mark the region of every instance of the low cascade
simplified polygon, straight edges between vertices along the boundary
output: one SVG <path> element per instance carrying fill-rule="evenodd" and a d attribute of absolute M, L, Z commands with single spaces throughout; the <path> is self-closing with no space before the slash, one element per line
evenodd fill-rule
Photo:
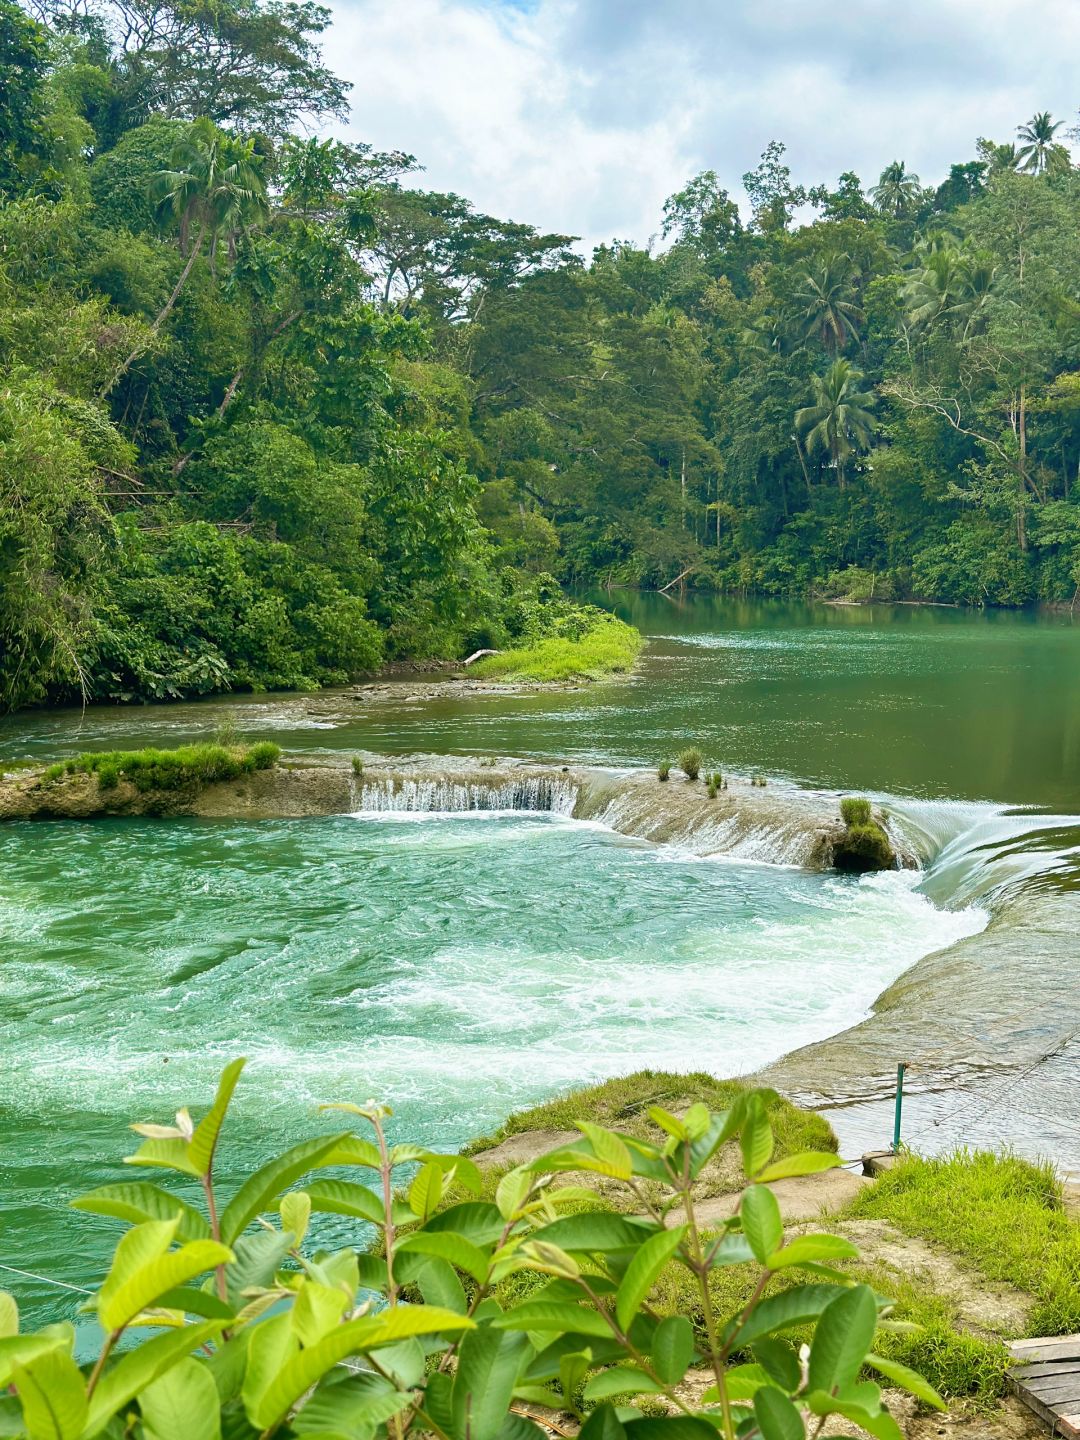
<path fill-rule="evenodd" d="M 410 778 L 398 776 L 365 776 L 362 783 L 356 785 L 356 810 L 369 812 L 428 812 L 507 811 L 550 813 L 569 816 L 573 813 L 579 786 L 570 779 L 533 775 L 493 781 L 455 779 L 445 776 Z"/>

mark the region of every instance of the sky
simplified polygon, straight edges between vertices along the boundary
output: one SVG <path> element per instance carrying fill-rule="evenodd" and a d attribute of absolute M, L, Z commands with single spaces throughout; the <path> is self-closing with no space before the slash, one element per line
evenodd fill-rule
<path fill-rule="evenodd" d="M 978 135 L 1004 142 L 1038 109 L 1075 125 L 1080 98 L 1080 0 L 766 0 L 338 0 L 333 0 L 334 22 L 325 51 L 330 66 L 354 84 L 347 137 L 414 153 L 427 169 L 414 183 L 464 195 L 487 213 L 582 237 L 584 248 L 614 238 L 643 244 L 659 233 L 663 200 L 702 169 L 714 169 L 733 196 L 741 199 L 741 178 L 771 139 L 782 140 L 796 182 L 831 182 L 850 168 L 869 186 L 888 162 L 901 158 L 927 182 L 940 182 L 951 162 L 972 159 Z"/>

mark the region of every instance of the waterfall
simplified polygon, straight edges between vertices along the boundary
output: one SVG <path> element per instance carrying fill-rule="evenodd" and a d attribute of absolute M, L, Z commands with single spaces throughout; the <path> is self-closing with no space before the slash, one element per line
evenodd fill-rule
<path fill-rule="evenodd" d="M 448 776 L 413 778 L 399 776 L 365 775 L 360 790 L 358 812 L 420 812 L 513 811 L 548 813 L 571 816 L 577 799 L 579 785 L 571 779 L 544 775 L 527 775 L 488 782 L 476 779 L 455 779 Z"/>

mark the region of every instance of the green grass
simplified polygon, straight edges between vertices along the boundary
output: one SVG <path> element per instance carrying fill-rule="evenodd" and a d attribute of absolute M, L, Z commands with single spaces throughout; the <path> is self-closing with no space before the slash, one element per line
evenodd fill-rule
<path fill-rule="evenodd" d="M 181 789 L 191 785 L 203 785 L 236 778 L 244 774 L 273 767 L 280 755 L 280 747 L 270 742 L 262 742 L 249 746 L 228 746 L 210 743 L 184 746 L 169 750 L 151 748 L 135 751 L 86 752 L 65 762 L 57 762 L 43 771 L 42 780 L 51 784 L 69 775 L 84 774 L 96 776 L 101 789 L 115 789 L 121 778 L 131 782 L 139 791 Z"/>
<path fill-rule="evenodd" d="M 490 1148 L 510 1136 L 534 1130 L 571 1130 L 579 1120 L 591 1121 L 639 1137 L 656 1139 L 660 1134 L 646 1114 L 652 1104 L 675 1110 L 700 1100 L 714 1110 L 728 1109 L 738 1095 L 750 1087 L 739 1080 L 720 1080 L 702 1072 L 686 1074 L 645 1070 L 577 1090 L 537 1106 L 512 1114 L 492 1136 L 472 1141 L 463 1152 L 470 1155 Z M 775 1137 L 777 1158 L 804 1150 L 836 1150 L 839 1142 L 825 1118 L 813 1112 L 800 1109 L 779 1096 L 770 1107 L 769 1115 Z"/>
<path fill-rule="evenodd" d="M 485 679 L 512 681 L 555 681 L 596 680 L 631 670 L 643 645 L 641 633 L 613 616 L 605 614 L 595 627 L 576 640 L 563 637 L 552 637 L 526 647 L 506 650 L 477 662 L 470 670 L 470 675 Z"/>
<path fill-rule="evenodd" d="M 950 1156 L 934 1159 L 908 1156 L 856 1199 L 848 1214 L 885 1219 L 904 1232 L 930 1240 L 969 1262 L 988 1279 L 1034 1294 L 1037 1303 L 1028 1323 L 1031 1334 L 1062 1334 L 1080 1330 L 1080 1226 L 1068 1217 L 1062 1207 L 1060 1187 L 1051 1167 L 993 1153 L 960 1151 Z"/>

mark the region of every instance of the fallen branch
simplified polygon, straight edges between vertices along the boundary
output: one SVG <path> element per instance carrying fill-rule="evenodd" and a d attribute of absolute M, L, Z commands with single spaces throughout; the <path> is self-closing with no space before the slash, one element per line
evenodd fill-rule
<path fill-rule="evenodd" d="M 660 588 L 658 593 L 665 594 L 671 589 L 682 581 L 688 576 L 700 568 L 697 564 L 693 564 L 682 572 L 666 585 Z"/>
<path fill-rule="evenodd" d="M 500 653 L 497 649 L 480 649 L 476 651 L 463 661 L 463 665 L 466 667 L 482 657 L 494 655 Z"/>

